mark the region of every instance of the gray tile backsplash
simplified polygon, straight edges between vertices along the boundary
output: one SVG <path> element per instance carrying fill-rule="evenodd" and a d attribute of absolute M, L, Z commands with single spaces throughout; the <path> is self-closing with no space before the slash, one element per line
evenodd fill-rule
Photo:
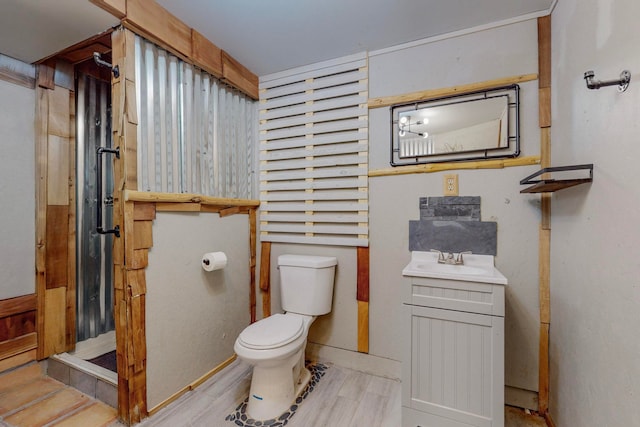
<path fill-rule="evenodd" d="M 425 220 L 446 220 L 469 221 L 480 221 L 481 217 L 480 196 L 460 196 L 458 197 L 424 197 L 420 198 L 419 206 L 420 210 L 420 219 Z"/>
<path fill-rule="evenodd" d="M 419 201 L 420 221 L 409 221 L 409 251 L 427 251 L 435 249 L 445 252 L 459 252 L 470 251 L 476 254 L 497 255 L 497 222 L 481 222 L 481 198 L 477 196 L 459 196 L 454 197 L 421 197 Z"/>

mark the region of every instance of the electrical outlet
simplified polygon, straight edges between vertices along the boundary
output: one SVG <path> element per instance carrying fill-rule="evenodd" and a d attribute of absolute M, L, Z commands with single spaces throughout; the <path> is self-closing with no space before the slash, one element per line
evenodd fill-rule
<path fill-rule="evenodd" d="M 458 174 L 448 174 L 443 176 L 443 184 L 444 188 L 443 190 L 444 196 L 458 196 L 459 192 L 458 179 Z"/>

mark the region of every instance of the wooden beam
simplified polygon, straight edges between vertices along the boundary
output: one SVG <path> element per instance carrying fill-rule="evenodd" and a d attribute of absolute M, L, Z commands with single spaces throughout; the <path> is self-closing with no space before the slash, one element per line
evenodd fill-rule
<path fill-rule="evenodd" d="M 126 16 L 126 0 L 88 0 L 92 3 L 115 16 L 116 18 L 121 19 Z"/>
<path fill-rule="evenodd" d="M 238 88 L 253 99 L 257 100 L 259 97 L 259 91 L 258 86 L 259 80 L 257 76 L 233 58 L 227 53 L 223 51 L 222 54 L 222 79 L 232 85 Z"/>
<path fill-rule="evenodd" d="M 386 107 L 394 105 L 428 100 L 447 96 L 456 95 L 489 89 L 536 80 L 539 76 L 536 74 L 529 74 L 502 78 L 480 82 L 449 87 L 445 88 L 433 89 L 409 93 L 401 95 L 373 98 L 369 99 L 368 105 L 369 109 L 376 108 Z"/>
<path fill-rule="evenodd" d="M 127 13 L 123 23 L 130 25 L 152 41 L 177 52 L 184 57 L 188 58 L 192 56 L 191 45 L 191 28 L 164 8 L 154 0 L 127 0 Z"/>
<path fill-rule="evenodd" d="M 436 163 L 419 165 L 405 166 L 384 169 L 372 170 L 368 173 L 368 177 L 375 177 L 401 175 L 419 173 L 429 173 L 453 170 L 476 169 L 499 169 L 507 167 L 524 166 L 540 164 L 540 156 L 529 156 L 512 159 L 488 160 L 468 162 Z"/>
<path fill-rule="evenodd" d="M 222 52 L 220 48 L 219 48 L 200 33 L 193 28 L 191 32 L 192 42 L 192 48 L 193 62 L 205 71 L 219 78 L 223 76 L 223 69 Z"/>

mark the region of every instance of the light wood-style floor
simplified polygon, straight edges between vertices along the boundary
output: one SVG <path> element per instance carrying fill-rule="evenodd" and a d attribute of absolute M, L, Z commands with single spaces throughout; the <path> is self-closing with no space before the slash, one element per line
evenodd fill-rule
<path fill-rule="evenodd" d="M 35 427 L 40 426 L 55 427 L 66 427 L 81 426 L 94 427 L 112 425 L 118 416 L 115 409 L 101 402 L 97 401 L 66 385 L 43 375 L 41 366 L 37 362 L 0 375 L 0 427 Z"/>
<path fill-rule="evenodd" d="M 288 423 L 288 427 L 319 427 L 324 426 L 347 427 L 351 426 L 374 427 L 398 427 L 400 418 L 400 381 L 382 378 L 329 364 L 329 367 L 312 393 L 304 400 L 295 414 Z M 224 419 L 248 396 L 251 374 L 251 366 L 237 360 L 227 368 L 187 395 L 178 400 L 143 422 L 141 426 L 167 427 L 186 426 L 201 426 L 230 427 L 234 424 Z"/>
<path fill-rule="evenodd" d="M 304 400 L 295 414 L 288 422 L 287 427 L 399 427 L 401 418 L 400 381 L 383 378 L 327 363 L 328 369 L 311 394 Z M 123 425 L 115 421 L 116 413 L 114 409 L 56 381 L 42 375 L 39 365 L 33 364 L 0 376 L 0 427 L 29 426 L 57 427 L 61 426 L 96 427 L 100 426 L 119 427 Z M 246 363 L 237 360 L 194 390 L 184 395 L 142 422 L 140 427 L 232 427 L 235 423 L 224 420 L 248 395 L 252 368 Z M 519 409 L 506 407 L 504 424 L 508 427 L 545 427 L 544 420 L 533 415 L 526 414 Z"/>

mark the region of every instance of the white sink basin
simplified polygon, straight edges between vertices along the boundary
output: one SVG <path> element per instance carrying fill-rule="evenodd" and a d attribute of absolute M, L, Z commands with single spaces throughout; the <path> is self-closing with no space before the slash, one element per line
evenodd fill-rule
<path fill-rule="evenodd" d="M 491 255 L 474 255 L 476 254 L 463 255 L 464 265 L 441 264 L 437 262 L 439 254 L 432 252 L 413 251 L 410 263 L 404 268 L 402 272 L 404 276 L 423 277 L 477 282 L 486 283 L 502 284 L 507 285 L 507 278 L 494 267 L 494 257 Z"/>

